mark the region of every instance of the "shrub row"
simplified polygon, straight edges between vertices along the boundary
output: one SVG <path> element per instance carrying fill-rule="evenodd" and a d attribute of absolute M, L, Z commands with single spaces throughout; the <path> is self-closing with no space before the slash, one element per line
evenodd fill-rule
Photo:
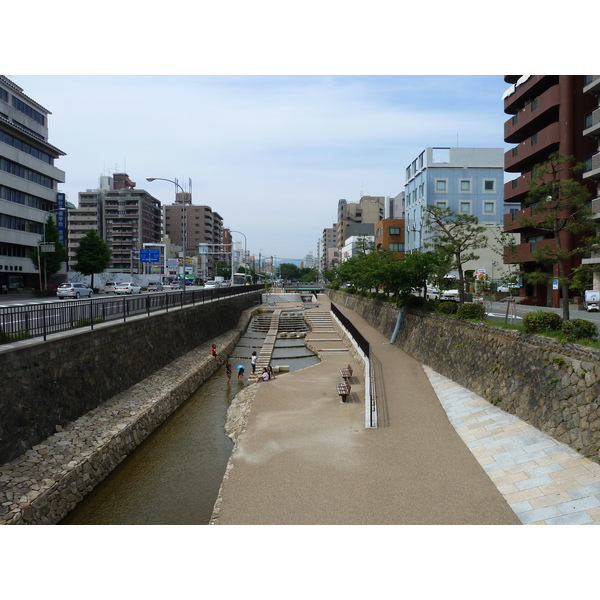
<path fill-rule="evenodd" d="M 595 323 L 582 319 L 563 320 L 558 314 L 553 312 L 540 310 L 531 312 L 526 315 L 523 320 L 523 330 L 527 333 L 536 333 L 561 332 L 567 341 L 571 342 L 582 339 L 593 340 L 597 338 L 598 334 Z"/>

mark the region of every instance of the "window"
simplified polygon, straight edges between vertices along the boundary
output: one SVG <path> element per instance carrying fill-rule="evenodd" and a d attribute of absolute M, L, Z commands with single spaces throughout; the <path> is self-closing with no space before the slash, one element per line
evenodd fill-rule
<path fill-rule="evenodd" d="M 447 180 L 445 179 L 436 179 L 435 184 L 436 193 L 437 192 L 446 192 L 447 190 Z"/>
<path fill-rule="evenodd" d="M 495 190 L 495 180 L 493 179 L 488 179 L 484 180 L 484 191 L 487 192 L 494 192 Z"/>
<path fill-rule="evenodd" d="M 512 155 L 513 157 L 518 155 L 518 147 L 514 147 L 512 150 Z"/>
<path fill-rule="evenodd" d="M 389 246 L 389 250 L 393 251 L 400 252 L 404 251 L 404 244 L 400 243 L 390 243 Z"/>
<path fill-rule="evenodd" d="M 436 207 L 438 207 L 440 209 L 446 209 L 447 207 L 447 201 L 443 200 L 439 200 L 441 201 L 436 201 Z"/>
<path fill-rule="evenodd" d="M 390 235 L 399 235 L 400 233 L 400 228 L 398 227 L 390 227 L 389 232 Z"/>
<path fill-rule="evenodd" d="M 471 211 L 471 205 L 470 201 L 461 201 L 460 204 L 460 213 L 465 214 L 469 214 Z"/>
<path fill-rule="evenodd" d="M 485 201 L 484 204 L 484 214 L 495 214 L 495 203 L 492 201 Z"/>
<path fill-rule="evenodd" d="M 586 114 L 584 118 L 584 128 L 586 128 L 586 129 L 592 126 L 593 124 L 593 119 L 592 112 L 590 112 Z"/>
<path fill-rule="evenodd" d="M 460 191 L 463 192 L 470 192 L 471 190 L 471 180 L 467 179 L 464 179 L 460 180 Z"/>
<path fill-rule="evenodd" d="M 533 146 L 537 144 L 537 133 L 536 133 L 531 136 L 531 145 Z"/>
<path fill-rule="evenodd" d="M 381 237 L 382 233 L 382 229 L 383 228 L 379 227 L 376 232 L 376 237 Z"/>

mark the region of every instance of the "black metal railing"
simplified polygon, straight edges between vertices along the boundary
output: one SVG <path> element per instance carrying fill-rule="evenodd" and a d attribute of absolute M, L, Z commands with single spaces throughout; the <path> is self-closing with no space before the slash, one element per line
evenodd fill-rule
<path fill-rule="evenodd" d="M 358 346 L 367 358 L 367 363 L 369 371 L 369 380 L 370 384 L 365 392 L 368 397 L 364 400 L 369 409 L 367 420 L 369 427 L 377 427 L 377 405 L 375 383 L 375 376 L 372 357 L 370 351 L 370 344 L 347 317 L 337 308 L 333 302 L 331 304 L 331 310 L 334 315 L 342 324 L 355 341 Z"/>
<path fill-rule="evenodd" d="M 352 323 L 332 302 L 331 304 L 331 309 L 333 313 L 350 333 L 363 353 L 364 353 L 368 359 L 370 355 L 370 346 L 368 342 L 364 337 Z"/>
<path fill-rule="evenodd" d="M 96 297 L 84 300 L 58 301 L 0 308 L 0 343 L 14 342 L 35 337 L 42 337 L 46 341 L 47 335 L 79 328 L 92 328 L 99 323 L 112 320 L 126 320 L 130 317 L 146 314 L 162 310 L 168 310 L 190 304 L 200 304 L 238 295 L 263 290 L 263 285 L 251 285 L 195 290 L 182 290 L 159 293 L 122 296 Z"/>

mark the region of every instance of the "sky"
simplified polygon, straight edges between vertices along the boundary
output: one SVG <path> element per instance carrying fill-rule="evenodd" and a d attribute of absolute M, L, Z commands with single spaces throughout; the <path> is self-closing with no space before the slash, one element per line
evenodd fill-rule
<path fill-rule="evenodd" d="M 548 72 L 593 72 L 581 60 L 596 54 L 577 38 L 577 63 L 561 71 L 557 57 L 566 53 L 530 52 L 511 15 L 483 9 L 475 0 L 460 0 L 454 4 L 430 2 L 427 16 L 402 10 L 392 1 L 372 0 L 367 7 L 330 0 L 307 0 L 300 11 L 275 0 L 233 1 L 212 6 L 172 0 L 167 8 L 106 0 L 100 9 L 69 0 L 57 0 L 51 13 L 28 22 L 28 36 L 43 38 L 42 45 L 25 43 L 18 28 L 3 30 L 4 46 L 16 49 L 0 61 L 2 72 L 24 89 L 24 93 L 49 110 L 49 141 L 67 154 L 55 163 L 66 174 L 66 182 L 59 187 L 76 206 L 79 192 L 98 187 L 99 176 L 126 171 L 132 180 L 166 204 L 173 202 L 176 187 L 165 182 L 146 183 L 146 177 L 177 178 L 186 189 L 191 178 L 194 204 L 209 206 L 224 218 L 224 226 L 243 233 L 250 254 L 295 259 L 317 252 L 317 240 L 336 220 L 338 199 L 357 203 L 362 195 L 394 196 L 403 191 L 406 167 L 426 146 L 510 148 L 503 143 L 502 95 L 508 87 L 501 73 Z M 535 6 L 519 5 L 519 19 L 533 19 L 541 31 L 549 14 L 540 15 Z M 560 46 L 568 42 L 568 32 L 580 28 L 579 15 L 564 15 Z M 21 19 L 21 8 L 9 5 L 4 16 Z"/>
<path fill-rule="evenodd" d="M 403 191 L 406 167 L 427 146 L 503 147 L 502 94 L 508 87 L 501 76 L 249 76 L 29 75 L 7 74 L 27 95 L 49 110 L 49 141 L 67 154 L 55 163 L 67 176 L 60 188 L 76 206 L 79 192 L 98 187 L 99 176 L 126 171 L 134 182 L 168 205 L 174 201 L 175 186 L 166 182 L 147 183 L 146 177 L 176 178 L 186 191 L 191 178 L 194 204 L 208 205 L 224 218 L 224 226 L 244 233 L 250 253 L 300 259 L 310 252 L 316 255 L 318 237 L 336 221 L 338 199 L 357 203 L 362 195 L 394 196 Z"/>

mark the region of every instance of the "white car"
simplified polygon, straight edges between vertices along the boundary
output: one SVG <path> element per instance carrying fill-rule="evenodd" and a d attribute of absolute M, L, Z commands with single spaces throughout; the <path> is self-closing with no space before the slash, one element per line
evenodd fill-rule
<path fill-rule="evenodd" d="M 447 290 L 443 292 L 442 291 L 441 298 L 439 299 L 446 301 L 452 301 L 459 302 L 460 298 L 459 297 L 459 293 L 458 289 L 454 289 L 452 290 Z"/>
<path fill-rule="evenodd" d="M 117 285 L 119 285 L 115 282 L 107 282 L 104 286 L 103 290 L 105 293 L 109 293 L 114 292 L 116 284 Z"/>
<path fill-rule="evenodd" d="M 85 296 L 91 298 L 93 294 L 93 290 L 83 284 L 79 283 L 64 283 L 59 285 L 57 289 L 56 294 L 59 299 L 62 299 L 66 297 L 72 297 L 76 299 Z"/>
<path fill-rule="evenodd" d="M 207 280 L 204 285 L 205 289 L 213 289 L 219 287 L 219 283 L 214 280 Z"/>
<path fill-rule="evenodd" d="M 117 294 L 135 294 L 133 293 L 141 294 L 142 289 L 140 285 L 139 285 L 134 282 L 122 282 L 115 285 L 114 292 Z"/>

